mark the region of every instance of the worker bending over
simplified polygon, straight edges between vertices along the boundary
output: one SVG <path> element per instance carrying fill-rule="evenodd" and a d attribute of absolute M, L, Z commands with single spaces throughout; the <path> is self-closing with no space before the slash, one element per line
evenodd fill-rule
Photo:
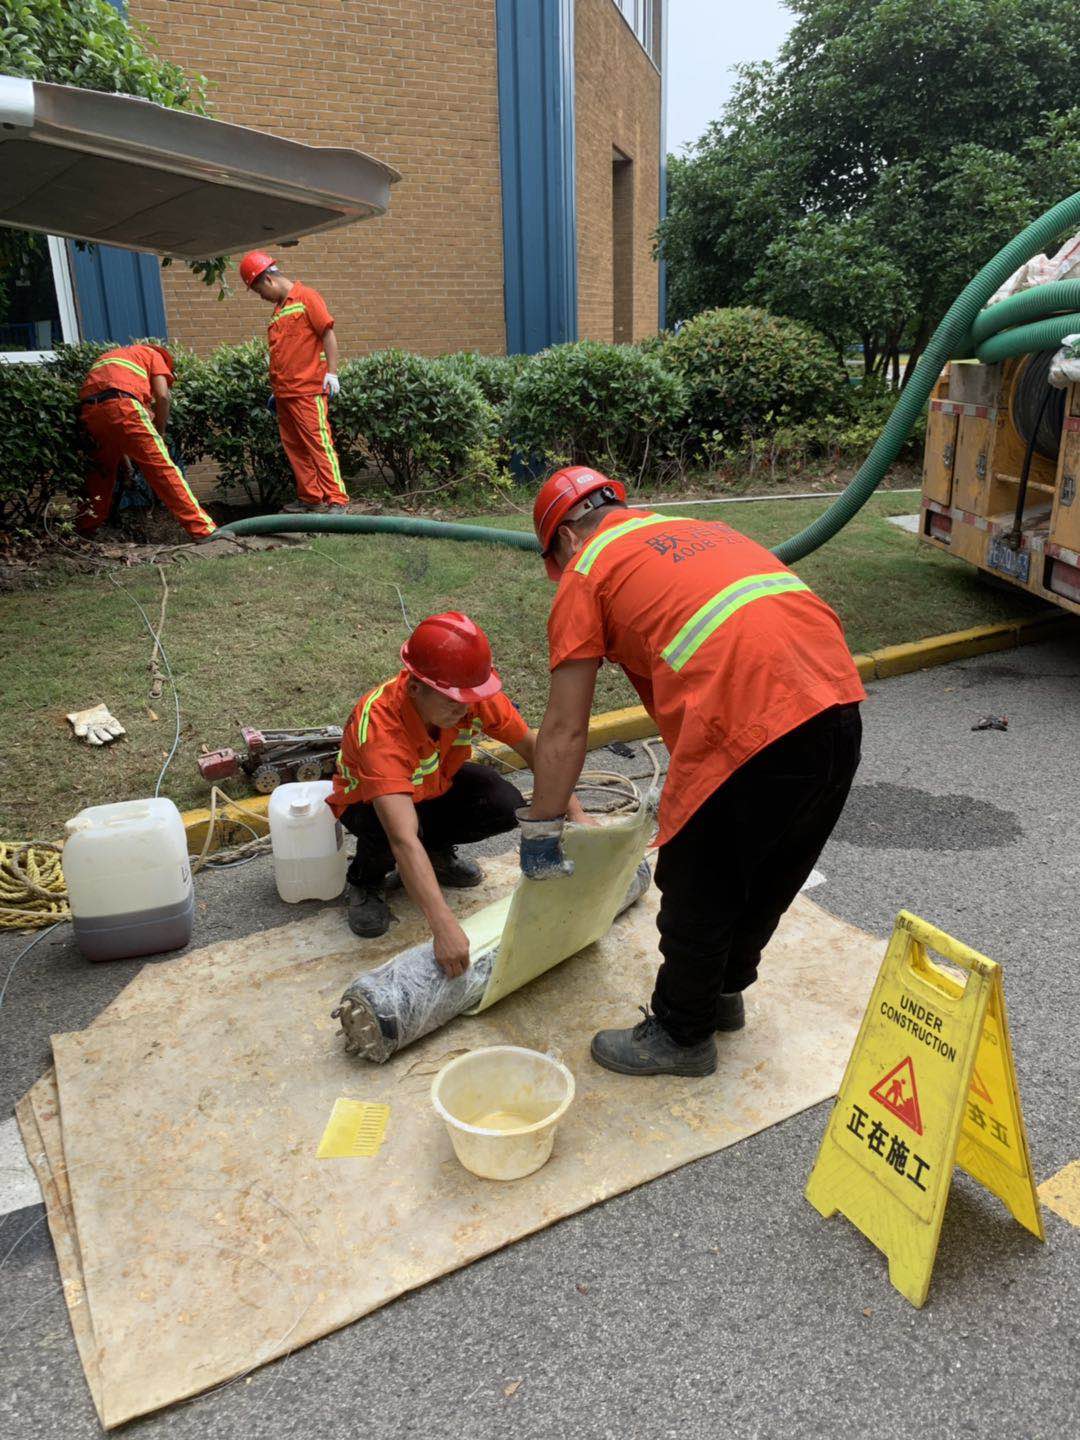
<path fill-rule="evenodd" d="M 485 633 L 466 615 L 452 612 L 431 616 L 418 624 L 400 651 L 404 670 L 362 696 L 345 727 L 329 804 L 346 829 L 357 837 L 357 850 L 347 873 L 351 888 L 348 917 L 351 930 L 364 938 L 384 935 L 393 917 L 385 899 L 387 873 L 395 863 L 405 889 L 427 918 L 434 940 L 435 958 L 448 976 L 462 975 L 469 965 L 469 940 L 442 896 L 440 886 L 466 889 L 482 881 L 480 866 L 457 855 L 454 847 L 513 830 L 523 798 L 517 789 L 490 767 L 471 762 L 472 743 L 481 733 L 508 744 L 531 767 L 537 737 L 502 691 Z M 585 819 L 578 802 L 570 796 L 564 806 L 573 819 Z"/>
<path fill-rule="evenodd" d="M 762 951 L 813 867 L 842 810 L 859 760 L 863 690 L 836 615 L 770 552 L 722 523 L 676 518 L 627 507 L 624 486 L 584 466 L 557 472 L 540 490 L 533 521 L 549 575 L 558 585 L 549 617 L 550 693 L 536 748 L 534 797 L 522 820 L 521 861 L 525 876 L 544 878 L 567 872 L 560 838 L 569 798 L 582 768 L 597 667 L 604 658 L 622 666 L 671 752 L 660 808 L 656 882 L 661 894 L 658 923 L 662 960 L 646 1020 L 631 1029 L 602 1031 L 593 1038 L 592 1058 L 608 1069 L 632 1075 L 712 1073 L 717 1063 L 714 1031 L 740 1029 L 744 1022 L 743 992 L 756 978 Z"/>
<path fill-rule="evenodd" d="M 347 507 L 348 497 L 342 478 L 329 420 L 328 401 L 339 393 L 338 346 L 332 317 L 319 291 L 282 275 L 271 255 L 255 250 L 243 256 L 238 270 L 248 288 L 275 307 L 268 326 L 270 381 L 281 440 L 296 480 L 297 500 L 282 507 L 288 513 L 327 513 Z"/>
<path fill-rule="evenodd" d="M 85 503 L 75 525 L 81 534 L 90 535 L 109 519 L 118 470 L 125 457 L 139 467 L 150 488 L 194 540 L 201 542 L 211 538 L 217 526 L 196 499 L 184 476 L 170 455 L 164 440 L 174 376 L 173 357 L 164 346 L 147 342 L 109 350 L 92 364 L 79 392 L 79 415 L 93 442 L 93 453 L 85 484 Z"/>

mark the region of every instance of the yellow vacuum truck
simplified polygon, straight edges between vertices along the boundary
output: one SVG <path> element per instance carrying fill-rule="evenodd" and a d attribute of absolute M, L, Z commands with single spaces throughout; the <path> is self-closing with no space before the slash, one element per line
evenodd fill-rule
<path fill-rule="evenodd" d="M 1080 615 L 1080 504 L 1077 500 L 1077 481 L 1080 476 L 1080 382 L 1058 390 L 1047 381 L 1053 351 L 1042 351 L 989 364 L 953 360 L 943 371 L 930 397 L 924 456 L 920 532 L 923 542 L 962 558 L 983 571 Z"/>

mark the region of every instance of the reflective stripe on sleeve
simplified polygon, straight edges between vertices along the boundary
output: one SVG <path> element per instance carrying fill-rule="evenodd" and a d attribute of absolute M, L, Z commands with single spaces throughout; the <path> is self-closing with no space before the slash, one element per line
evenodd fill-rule
<path fill-rule="evenodd" d="M 371 710 L 373 706 L 383 693 L 390 681 L 385 681 L 370 694 L 364 704 L 358 723 L 357 731 L 358 735 L 358 744 L 363 745 L 366 741 L 370 722 Z"/>
<path fill-rule="evenodd" d="M 809 590 L 809 586 L 792 573 L 780 572 L 746 576 L 732 583 L 706 601 L 686 622 L 660 654 L 672 669 L 680 671 L 707 639 L 739 610 L 749 603 L 779 595 Z"/>

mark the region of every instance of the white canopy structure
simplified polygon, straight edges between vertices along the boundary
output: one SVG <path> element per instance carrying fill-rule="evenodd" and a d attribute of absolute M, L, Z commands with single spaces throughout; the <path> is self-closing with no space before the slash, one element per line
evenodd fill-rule
<path fill-rule="evenodd" d="M 0 224 L 80 240 L 185 259 L 201 259 L 289 241 L 386 213 L 397 170 L 351 148 L 311 146 L 250 128 L 164 107 L 144 99 L 0 75 Z"/>

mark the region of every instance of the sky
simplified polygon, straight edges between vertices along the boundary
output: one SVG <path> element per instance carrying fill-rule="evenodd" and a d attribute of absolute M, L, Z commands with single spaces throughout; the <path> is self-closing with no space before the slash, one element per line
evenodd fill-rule
<path fill-rule="evenodd" d="M 731 65 L 741 62 L 774 58 L 793 21 L 791 13 L 777 0 L 668 0 L 667 151 L 680 154 L 682 145 L 698 138 L 711 120 L 718 118 L 732 87 Z"/>

